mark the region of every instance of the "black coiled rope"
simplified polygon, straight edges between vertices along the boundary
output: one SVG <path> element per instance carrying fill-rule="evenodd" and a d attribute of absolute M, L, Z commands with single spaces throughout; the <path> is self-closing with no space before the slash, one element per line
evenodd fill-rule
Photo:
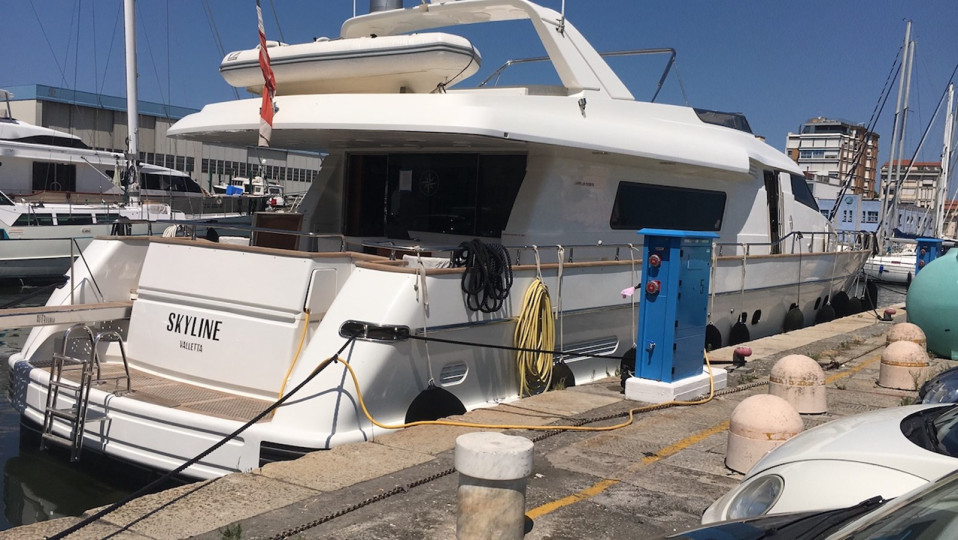
<path fill-rule="evenodd" d="M 511 260 L 505 248 L 499 244 L 488 244 L 476 239 L 459 244 L 459 248 L 453 253 L 452 262 L 455 267 L 465 267 L 461 282 L 462 291 L 466 294 L 467 305 L 471 310 L 491 313 L 499 311 L 508 295 L 513 282 Z"/>

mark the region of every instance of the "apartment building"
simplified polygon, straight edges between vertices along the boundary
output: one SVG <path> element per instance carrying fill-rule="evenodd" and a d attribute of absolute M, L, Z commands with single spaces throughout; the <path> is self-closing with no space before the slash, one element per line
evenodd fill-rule
<path fill-rule="evenodd" d="M 895 190 L 895 182 L 889 183 L 888 196 L 897 196 L 900 203 L 910 203 L 922 208 L 930 208 L 935 205 L 936 189 L 942 173 L 941 162 L 912 162 L 908 160 L 895 161 L 895 166 L 890 168 L 888 162 L 883 164 L 881 170 L 881 186 L 885 186 L 886 182 L 899 179 L 900 189 Z"/>
<path fill-rule="evenodd" d="M 865 127 L 840 120 L 818 117 L 810 119 L 801 125 L 798 133 L 788 133 L 786 149 L 787 153 L 805 172 L 814 196 L 818 199 L 835 199 L 841 191 L 843 185 L 850 178 L 848 193 L 861 195 L 868 199 L 876 196 L 876 176 L 879 136 Z"/>

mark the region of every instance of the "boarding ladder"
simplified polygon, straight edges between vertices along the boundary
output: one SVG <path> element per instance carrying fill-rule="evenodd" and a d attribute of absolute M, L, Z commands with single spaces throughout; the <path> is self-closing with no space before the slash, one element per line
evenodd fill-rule
<path fill-rule="evenodd" d="M 61 352 L 53 354 L 50 370 L 40 447 L 44 451 L 49 443 L 70 448 L 70 461 L 74 462 L 79 459 L 87 413 L 91 385 L 105 384 L 111 380 L 115 383 L 114 394 L 119 394 L 121 381 L 125 381 L 125 392 L 131 392 L 131 383 L 125 350 L 120 335 L 115 331 L 105 331 L 94 335 L 92 330 L 86 325 L 78 324 L 67 329 L 64 334 Z M 98 345 L 102 342 L 118 342 L 125 374 L 105 380 L 101 375 Z M 65 437 L 53 431 L 56 418 L 63 420 L 70 428 L 69 435 Z M 58 403 L 62 392 L 67 400 L 72 399 L 73 405 L 64 408 Z M 74 373 L 79 372 L 79 382 L 63 377 L 65 371 Z M 79 336 L 72 333 L 81 332 Z"/>

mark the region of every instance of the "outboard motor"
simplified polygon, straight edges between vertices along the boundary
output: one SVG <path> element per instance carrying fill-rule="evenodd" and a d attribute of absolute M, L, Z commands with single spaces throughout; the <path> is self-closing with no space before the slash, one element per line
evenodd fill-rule
<path fill-rule="evenodd" d="M 402 0 L 370 0 L 370 6 L 369 10 L 371 14 L 373 12 L 382 11 L 396 9 L 403 9 L 403 4 Z"/>

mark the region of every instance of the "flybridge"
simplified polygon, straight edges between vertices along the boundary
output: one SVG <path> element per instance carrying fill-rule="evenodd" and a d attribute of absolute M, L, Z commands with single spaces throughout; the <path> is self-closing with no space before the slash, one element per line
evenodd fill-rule
<path fill-rule="evenodd" d="M 451 2 L 435 1 L 412 8 L 380 11 L 355 17 L 344 22 L 341 29 L 341 38 L 356 38 L 373 35 L 381 36 L 423 31 L 441 27 L 523 19 L 530 20 L 564 87 L 574 93 L 587 91 L 592 95 L 632 101 L 634 97 L 589 43 L 564 16 L 554 10 L 542 7 L 525 0 L 460 0 Z"/>

